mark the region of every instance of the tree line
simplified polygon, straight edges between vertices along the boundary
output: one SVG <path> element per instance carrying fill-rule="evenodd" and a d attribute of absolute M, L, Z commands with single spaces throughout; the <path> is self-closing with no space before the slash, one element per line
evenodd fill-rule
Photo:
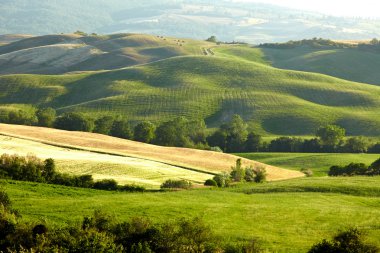
<path fill-rule="evenodd" d="M 55 161 L 50 158 L 43 161 L 35 156 L 33 155 L 24 156 L 4 154 L 0 156 L 0 179 L 8 179 L 22 181 L 45 183 L 84 188 L 91 188 L 100 190 L 119 191 L 140 192 L 144 192 L 145 188 L 141 186 L 131 185 L 126 185 L 122 186 L 118 185 L 116 181 L 112 179 L 105 179 L 95 182 L 92 175 L 84 175 L 76 176 L 57 172 L 56 169 Z"/>
<path fill-rule="evenodd" d="M 380 159 L 378 159 L 369 166 L 363 163 L 351 163 L 345 166 L 334 166 L 330 167 L 328 174 L 330 176 L 359 176 L 357 175 L 364 176 L 379 176 L 380 174 Z"/>
<path fill-rule="evenodd" d="M 12 124 L 31 125 L 46 127 L 51 127 L 64 130 L 75 131 L 93 132 L 136 141 L 164 146 L 169 146 L 193 148 L 232 153 L 255 152 L 292 152 L 315 153 L 380 153 L 380 142 L 372 143 L 367 138 L 360 136 L 347 138 L 345 129 L 339 126 L 331 125 L 320 127 L 313 138 L 309 139 L 285 136 L 276 138 L 268 142 L 264 141 L 261 135 L 249 130 L 248 124 L 238 115 L 233 115 L 231 120 L 221 125 L 217 130 L 210 134 L 206 124 L 204 120 L 189 120 L 183 116 L 157 125 L 148 121 L 144 121 L 134 124 L 124 119 L 105 116 L 94 119 L 88 117 L 83 114 L 74 112 L 64 113 L 58 116 L 53 108 L 38 109 L 33 115 L 22 110 L 5 113 L 0 118 L 0 122 Z"/>

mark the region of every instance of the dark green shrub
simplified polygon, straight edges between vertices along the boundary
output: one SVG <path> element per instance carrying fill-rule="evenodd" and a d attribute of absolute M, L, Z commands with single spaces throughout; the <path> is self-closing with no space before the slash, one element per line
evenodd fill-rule
<path fill-rule="evenodd" d="M 141 186 L 133 185 L 126 185 L 122 186 L 119 186 L 119 190 L 121 191 L 132 192 L 144 192 L 146 191 L 145 187 Z"/>
<path fill-rule="evenodd" d="M 214 176 L 213 179 L 217 183 L 218 187 L 227 187 L 229 186 L 231 182 L 231 178 L 229 174 L 225 172 L 222 173 Z"/>
<path fill-rule="evenodd" d="M 110 134 L 114 122 L 114 118 L 110 116 L 107 116 L 100 118 L 95 121 L 95 125 L 94 132 L 97 133 L 103 134 L 107 135 Z"/>
<path fill-rule="evenodd" d="M 43 109 L 39 109 L 36 114 L 38 121 L 38 126 L 47 127 L 53 127 L 56 117 L 56 111 L 52 108 L 41 108 Z"/>
<path fill-rule="evenodd" d="M 59 129 L 71 131 L 76 131 L 91 132 L 94 128 L 94 122 L 83 115 L 79 113 L 65 113 L 57 118 L 55 122 L 54 127 Z"/>
<path fill-rule="evenodd" d="M 115 120 L 110 131 L 110 135 L 116 137 L 126 139 L 132 139 L 133 137 L 133 132 L 131 127 L 127 120 L 118 120 L 116 122 Z"/>
<path fill-rule="evenodd" d="M 266 181 L 266 175 L 267 177 L 266 169 L 263 167 L 258 167 L 254 169 L 255 177 L 254 181 L 257 183 L 262 183 Z"/>
<path fill-rule="evenodd" d="M 3 206 L 4 209 L 9 210 L 11 209 L 11 201 L 7 193 L 4 191 L 0 189 L 0 206 Z"/>
<path fill-rule="evenodd" d="M 332 241 L 324 240 L 314 245 L 308 252 L 309 253 L 351 253 L 376 253 L 380 252 L 379 248 L 373 245 L 366 243 L 364 239 L 364 233 L 355 228 L 351 228 L 341 232 L 334 237 Z"/>
<path fill-rule="evenodd" d="M 217 187 L 218 186 L 217 182 L 213 179 L 209 179 L 205 181 L 204 185 L 206 186 L 210 186 Z"/>
<path fill-rule="evenodd" d="M 172 180 L 170 179 L 166 181 L 161 185 L 161 189 L 190 189 L 192 185 L 191 182 L 184 180 Z"/>
<path fill-rule="evenodd" d="M 104 190 L 113 191 L 118 190 L 118 185 L 116 181 L 112 179 L 103 179 L 103 180 L 95 182 L 93 188 L 95 189 Z"/>

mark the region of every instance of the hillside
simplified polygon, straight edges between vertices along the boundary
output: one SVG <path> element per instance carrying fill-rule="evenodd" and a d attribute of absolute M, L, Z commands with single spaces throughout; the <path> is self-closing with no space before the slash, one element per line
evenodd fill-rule
<path fill-rule="evenodd" d="M 3 110 L 10 110 L 22 106 L 51 106 L 57 109 L 59 113 L 70 111 L 79 111 L 94 117 L 105 115 L 121 116 L 132 121 L 149 120 L 155 122 L 160 122 L 180 116 L 185 116 L 191 119 L 206 119 L 207 124 L 212 127 L 218 126 L 236 113 L 242 115 L 244 119 L 250 122 L 252 128 L 263 134 L 294 135 L 313 135 L 319 126 L 329 123 L 338 124 L 347 129 L 349 135 L 379 136 L 380 132 L 379 126 L 380 122 L 380 87 L 366 84 L 351 82 L 319 74 L 276 69 L 265 64 L 250 61 L 237 57 L 185 56 L 187 57 L 174 57 L 149 64 L 110 71 L 59 75 L 11 75 L 0 76 L 0 102 Z"/>
<path fill-rule="evenodd" d="M 145 0 L 135 1 L 113 0 L 93 0 L 89 1 L 77 0 L 56 1 L 40 0 L 2 0 L 0 7 L 0 34 L 18 33 L 39 34 L 69 33 L 78 30 L 107 34 L 114 33 L 146 33 L 159 35 L 201 39 L 205 39 L 212 35 L 216 35 L 221 41 L 243 41 L 252 43 L 275 42 L 317 37 L 348 40 L 369 39 L 380 37 L 379 28 L 380 20 L 372 19 L 345 17 L 338 17 L 266 4 L 246 1 L 232 2 L 228 0 L 220 0 L 216 2 L 205 0 Z"/>
<path fill-rule="evenodd" d="M 29 37 L 23 39 L 19 36 L 3 36 L 3 41 L 9 42 L 1 46 L 2 39 L 0 36 L 0 74 L 18 74 L 22 73 L 55 74 L 60 74 L 73 71 L 85 71 L 108 70 L 121 68 L 134 65 L 143 64 L 176 56 L 185 55 L 200 55 L 204 53 L 203 48 L 211 47 L 211 43 L 186 39 L 178 39 L 160 36 L 156 36 L 136 34 L 118 34 L 99 36 L 95 35 L 89 36 L 85 36 L 74 34 L 65 34 L 61 35 L 52 35 Z"/>
<path fill-rule="evenodd" d="M 303 46 L 298 46 L 293 48 L 279 49 L 272 48 L 243 46 L 237 47 L 225 47 L 214 50 L 221 55 L 229 57 L 237 57 L 256 62 L 262 62 L 277 68 L 302 71 L 312 72 L 324 74 L 344 79 L 359 82 L 380 85 L 380 73 L 377 68 L 380 64 L 380 53 L 371 51 L 354 48 L 323 48 Z"/>
<path fill-rule="evenodd" d="M 60 160 L 65 156 L 61 148 L 76 149 L 80 151 L 71 152 L 73 151 L 66 152 L 66 160 L 87 160 L 94 162 L 103 162 L 96 166 L 109 172 L 100 172 L 92 169 L 92 172 L 98 174 L 102 177 L 108 177 L 115 178 L 115 173 L 121 181 L 126 177 L 136 177 L 136 173 L 141 175 L 143 178 L 137 179 L 136 183 L 144 179 L 144 171 L 162 167 L 162 171 L 158 169 L 159 178 L 153 179 L 157 183 L 170 176 L 177 177 L 183 177 L 199 183 L 207 177 L 212 177 L 211 174 L 215 174 L 224 171 L 229 171 L 239 157 L 233 155 L 207 151 L 181 148 L 163 147 L 147 144 L 91 133 L 75 132 L 71 132 L 53 129 L 12 125 L 0 124 L 0 135 L 16 138 L 19 142 L 23 139 L 30 141 L 38 142 L 35 146 L 29 142 L 17 144 L 6 142 L 7 145 L 14 145 L 22 147 L 21 152 L 25 153 L 29 150 L 37 155 L 41 152 L 44 157 L 51 155 Z M 263 164 L 246 159 L 243 159 L 243 165 L 248 166 L 264 166 L 268 173 L 268 180 L 277 180 L 294 178 L 303 176 L 301 172 L 280 169 L 280 168 Z M 118 171 L 112 169 L 112 164 L 123 164 L 132 167 L 132 172 L 124 171 L 124 175 Z M 87 169 L 79 170 L 72 163 L 70 171 L 74 168 L 78 173 L 83 173 Z M 139 170 L 139 166 L 145 162 L 147 163 Z M 104 163 L 111 165 L 109 169 Z M 121 159 L 120 157 L 125 157 L 128 159 Z M 11 146 L 11 150 L 16 148 Z M 76 158 L 71 159 L 71 155 Z M 190 171 L 185 173 L 185 169 Z M 44 144 L 42 148 L 40 143 Z M 92 155 L 90 152 L 96 152 Z M 48 152 L 49 148 L 52 152 Z M 116 155 L 118 158 L 114 159 Z"/>

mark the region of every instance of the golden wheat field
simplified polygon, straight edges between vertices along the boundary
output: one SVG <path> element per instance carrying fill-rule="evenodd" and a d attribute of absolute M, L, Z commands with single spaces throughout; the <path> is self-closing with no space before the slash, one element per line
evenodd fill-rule
<path fill-rule="evenodd" d="M 229 154 L 207 151 L 182 148 L 164 147 L 131 141 L 98 134 L 81 132 L 72 132 L 47 128 L 0 124 L 0 134 L 7 136 L 30 140 L 63 148 L 79 149 L 82 151 L 91 151 L 106 155 L 143 159 L 144 163 L 157 162 L 197 172 L 208 173 L 218 173 L 224 171 L 229 171 L 239 157 Z M 242 158 L 243 166 L 262 166 L 266 168 L 268 176 L 268 180 L 281 180 L 300 177 L 304 175 L 297 171 L 287 170 Z M 69 150 L 68 152 L 68 160 L 71 160 Z M 111 162 L 114 159 L 110 157 Z M 102 159 L 103 163 L 106 160 Z"/>

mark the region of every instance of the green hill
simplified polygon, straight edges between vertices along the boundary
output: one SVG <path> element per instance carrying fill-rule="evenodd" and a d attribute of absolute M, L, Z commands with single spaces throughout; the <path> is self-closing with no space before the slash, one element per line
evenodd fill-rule
<path fill-rule="evenodd" d="M 250 121 L 251 126 L 262 133 L 303 135 L 313 133 L 321 125 L 334 122 L 346 128 L 348 134 L 374 136 L 380 134 L 380 103 L 379 99 L 380 87 L 347 81 L 319 74 L 276 69 L 267 65 L 246 60 L 236 57 L 186 56 L 188 57 L 175 57 L 145 65 L 109 71 L 51 76 L 41 75 L 0 76 L 0 103 L 13 107 L 17 104 L 26 104 L 40 106 L 52 106 L 60 112 L 71 111 L 81 111 L 93 117 L 106 114 L 121 115 L 130 120 L 149 120 L 157 122 L 171 119 L 178 116 L 206 119 L 209 126 L 216 126 L 227 120 L 235 113 L 241 114 L 246 120 Z"/>
<path fill-rule="evenodd" d="M 320 73 L 348 80 L 365 83 L 380 85 L 380 73 L 377 68 L 380 64 L 380 53 L 376 52 L 363 50 L 355 48 L 323 48 L 303 46 L 299 46 L 292 48 L 283 49 L 271 48 L 260 48 L 248 46 L 241 46 L 239 47 L 227 47 L 215 50 L 218 54 L 231 57 L 236 57 L 252 61 L 265 63 L 278 68 L 311 72 Z"/>

